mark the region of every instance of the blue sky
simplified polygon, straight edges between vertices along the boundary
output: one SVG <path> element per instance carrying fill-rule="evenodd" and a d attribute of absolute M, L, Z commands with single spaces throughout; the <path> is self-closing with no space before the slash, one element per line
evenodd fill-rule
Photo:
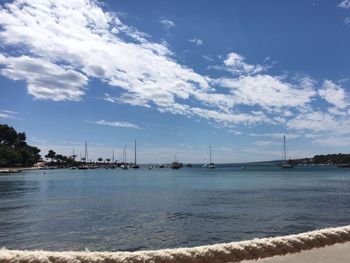
<path fill-rule="evenodd" d="M 69 156 L 74 148 L 78 156 L 83 150 L 84 141 L 88 141 L 91 158 L 110 157 L 112 149 L 120 160 L 124 144 L 129 145 L 128 158 L 132 158 L 132 141 L 137 138 L 140 162 L 171 162 L 175 155 L 182 162 L 207 162 L 209 144 L 213 147 L 214 162 L 238 162 L 280 159 L 283 133 L 287 136 L 288 156 L 292 158 L 309 157 L 315 154 L 346 152 L 350 144 L 350 106 L 349 95 L 350 51 L 350 1 L 148 1 L 66 1 L 68 0 L 16 1 L 0 1 L 0 121 L 26 132 L 29 142 L 41 148 L 45 155 L 49 148 Z"/>

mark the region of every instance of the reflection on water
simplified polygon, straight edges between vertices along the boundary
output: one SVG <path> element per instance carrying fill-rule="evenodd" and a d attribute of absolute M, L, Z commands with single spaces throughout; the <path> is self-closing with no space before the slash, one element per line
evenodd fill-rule
<path fill-rule="evenodd" d="M 296 168 L 292 171 L 284 171 L 276 167 L 247 167 L 243 171 L 237 167 L 225 167 L 215 170 L 210 170 L 199 168 L 187 168 L 177 171 L 165 169 L 113 170 L 64 170 L 30 171 L 20 174 L 0 176 L 0 246 L 15 249 L 80 250 L 87 248 L 91 250 L 133 250 L 202 245 L 261 237 L 291 234 L 331 226 L 347 225 L 350 221 L 350 178 L 347 170 L 332 168 Z"/>

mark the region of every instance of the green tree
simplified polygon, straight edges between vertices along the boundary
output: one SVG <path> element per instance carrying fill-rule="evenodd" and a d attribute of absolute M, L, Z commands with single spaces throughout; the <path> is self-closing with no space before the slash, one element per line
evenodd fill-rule
<path fill-rule="evenodd" d="M 44 158 L 51 159 L 51 162 L 53 162 L 53 161 L 56 157 L 56 152 L 52 150 L 49 150 L 48 154 L 44 156 L 46 157 Z"/>
<path fill-rule="evenodd" d="M 40 150 L 39 148 L 33 146 L 27 145 L 26 140 L 26 136 L 24 132 L 17 133 L 15 129 L 5 124 L 5 125 L 0 124 L 0 166 L 30 166 L 41 159 L 39 154 Z"/>

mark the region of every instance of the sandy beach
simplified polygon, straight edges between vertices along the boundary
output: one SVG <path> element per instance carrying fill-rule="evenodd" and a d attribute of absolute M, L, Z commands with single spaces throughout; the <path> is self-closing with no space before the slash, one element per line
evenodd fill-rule
<path fill-rule="evenodd" d="M 327 263 L 338 263 L 349 262 L 350 254 L 350 241 L 345 243 L 335 244 L 333 245 L 301 252 L 299 253 L 289 254 L 282 256 L 277 256 L 256 260 L 241 261 L 243 263 L 296 263 L 294 262 L 303 263 L 320 263 L 318 262 Z"/>

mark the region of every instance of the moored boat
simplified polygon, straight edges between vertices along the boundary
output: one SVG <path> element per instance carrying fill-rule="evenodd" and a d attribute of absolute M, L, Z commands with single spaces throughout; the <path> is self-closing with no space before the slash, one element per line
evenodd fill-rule
<path fill-rule="evenodd" d="M 291 160 L 289 159 L 287 162 L 286 151 L 286 137 L 284 134 L 283 139 L 283 161 L 281 165 L 280 163 L 280 167 L 284 169 L 290 169 L 294 168 L 294 166 Z"/>

